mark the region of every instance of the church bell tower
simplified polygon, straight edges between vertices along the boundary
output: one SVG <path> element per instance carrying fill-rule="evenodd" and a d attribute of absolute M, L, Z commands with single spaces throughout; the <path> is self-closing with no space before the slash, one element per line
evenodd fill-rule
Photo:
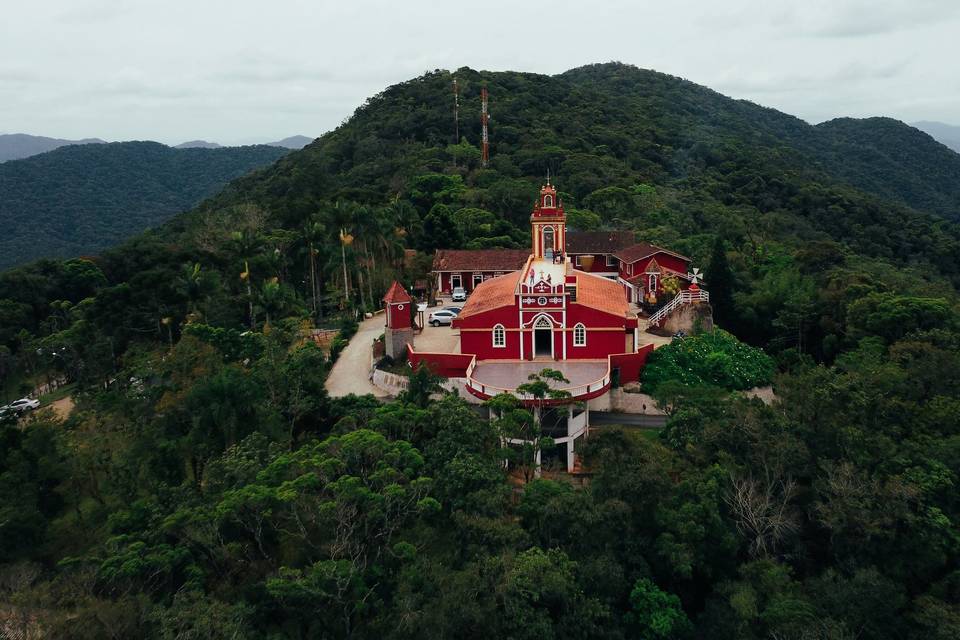
<path fill-rule="evenodd" d="M 565 251 L 565 215 L 562 203 L 558 200 L 557 191 L 550 183 L 548 178 L 546 185 L 542 186 L 540 192 L 538 200 L 531 215 L 532 235 L 532 247 L 534 259 L 541 259 L 552 260 Z"/>

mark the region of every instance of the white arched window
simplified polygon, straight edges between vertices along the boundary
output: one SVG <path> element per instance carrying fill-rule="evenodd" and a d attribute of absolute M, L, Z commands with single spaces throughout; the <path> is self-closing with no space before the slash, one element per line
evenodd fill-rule
<path fill-rule="evenodd" d="M 506 346 L 506 338 L 504 325 L 498 324 L 493 327 L 493 347 L 501 348 Z"/>
<path fill-rule="evenodd" d="M 554 248 L 554 230 L 552 226 L 548 226 L 543 229 L 543 251 L 545 255 L 552 255 Z"/>
<path fill-rule="evenodd" d="M 574 328 L 573 333 L 573 345 L 577 347 L 581 347 L 586 346 L 586 329 L 584 323 L 577 323 Z"/>
<path fill-rule="evenodd" d="M 545 315 L 541 314 L 536 319 L 534 324 L 534 328 L 544 329 L 542 328 L 552 329 L 553 325 L 549 317 Z"/>
<path fill-rule="evenodd" d="M 549 207 L 553 207 L 553 199 L 552 195 L 545 195 L 544 198 L 544 207 L 549 208 Z"/>

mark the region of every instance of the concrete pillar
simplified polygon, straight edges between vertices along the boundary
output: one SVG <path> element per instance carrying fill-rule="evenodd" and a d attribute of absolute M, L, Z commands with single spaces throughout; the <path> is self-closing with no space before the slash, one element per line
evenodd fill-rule
<path fill-rule="evenodd" d="M 541 478 L 541 451 L 539 447 L 538 447 L 535 453 L 535 478 Z"/>
<path fill-rule="evenodd" d="M 574 452 L 575 444 L 573 439 L 571 439 L 566 443 L 567 449 L 567 471 L 568 473 L 573 471 L 575 464 L 575 454 Z"/>

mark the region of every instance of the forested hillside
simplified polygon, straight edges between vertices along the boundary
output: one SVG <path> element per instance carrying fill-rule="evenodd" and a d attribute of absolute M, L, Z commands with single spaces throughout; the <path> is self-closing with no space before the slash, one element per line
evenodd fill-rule
<path fill-rule="evenodd" d="M 840 125 L 818 127 L 669 76 L 609 63 L 550 76 L 459 70 L 462 141 L 453 140 L 451 72 L 432 72 L 374 96 L 337 130 L 257 173 L 242 178 L 192 211 L 91 260 L 42 261 L 0 274 L 0 370 L 8 399 L 49 378 L 67 377 L 77 407 L 65 421 L 45 411 L 0 428 L 0 611 L 20 627 L 72 638 L 465 638 L 942 639 L 960 637 L 960 228 L 918 194 L 936 192 L 936 168 L 928 181 L 891 184 L 895 197 L 852 187 L 853 175 L 895 166 L 898 156 L 861 149 Z M 718 330 L 658 349 L 643 382 L 669 416 L 660 432 L 611 429 L 593 432 L 580 454 L 590 482 L 576 487 L 561 476 L 527 482 L 504 473 L 502 438 L 534 424 L 533 414 L 498 397 L 498 420 L 482 420 L 461 398 L 432 396 L 437 382 L 428 371 L 412 372 L 409 391 L 395 401 L 327 397 L 322 384 L 362 311 L 373 310 L 394 277 L 408 285 L 425 277 L 435 247 L 526 246 L 529 210 L 547 171 L 563 194 L 571 227 L 635 230 L 639 238 L 690 255 L 705 271 Z M 480 167 L 478 96 L 484 82 L 491 93 L 491 163 Z M 771 406 L 736 392 L 773 376 L 776 398 Z M 305 337 L 316 326 L 341 332 L 325 350 Z"/>
<path fill-rule="evenodd" d="M 116 143 L 63 147 L 50 152 L 0 164 L 0 268 L 6 268 L 44 257 L 73 257 L 98 253 L 195 205 L 218 191 L 231 180 L 272 162 L 285 154 L 285 150 L 262 145 L 219 149 L 174 149 L 152 142 Z"/>

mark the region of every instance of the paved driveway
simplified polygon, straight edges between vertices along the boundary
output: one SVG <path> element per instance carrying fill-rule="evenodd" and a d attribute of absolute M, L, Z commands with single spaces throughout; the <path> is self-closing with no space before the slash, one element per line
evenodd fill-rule
<path fill-rule="evenodd" d="M 357 395 L 372 394 L 377 397 L 387 397 L 387 393 L 373 385 L 370 381 L 373 342 L 384 330 L 384 314 L 379 314 L 362 322 L 357 332 L 341 353 L 326 381 L 325 387 L 330 397 L 342 397 L 352 393 Z"/>

